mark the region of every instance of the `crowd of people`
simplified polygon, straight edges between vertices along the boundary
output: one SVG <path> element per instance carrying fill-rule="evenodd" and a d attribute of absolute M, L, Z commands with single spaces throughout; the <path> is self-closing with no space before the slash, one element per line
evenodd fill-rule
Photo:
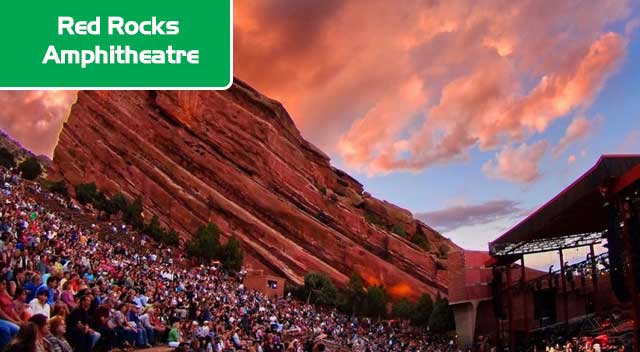
<path fill-rule="evenodd" d="M 244 288 L 241 275 L 230 275 L 216 266 L 187 266 L 177 250 L 154 243 L 147 236 L 129 230 L 127 226 L 108 223 L 80 223 L 72 213 L 83 214 L 81 209 L 63 212 L 50 205 L 57 204 L 66 209 L 73 209 L 67 199 L 46 191 L 38 184 L 22 180 L 14 170 L 1 169 L 0 230 L 0 351 L 61 351 L 128 350 L 159 345 L 169 346 L 179 351 L 209 352 L 236 351 L 313 351 L 336 350 L 377 351 L 459 351 L 454 338 L 431 336 L 426 332 L 411 328 L 405 323 L 374 320 L 347 316 L 336 311 L 305 304 L 288 296 L 272 298 Z"/>
<path fill-rule="evenodd" d="M 618 352 L 631 351 L 630 346 L 631 340 L 623 341 L 612 341 L 607 335 L 603 334 L 594 337 L 588 336 L 567 338 L 557 337 L 550 337 L 541 339 L 535 342 L 530 350 L 534 351 L 559 352 Z"/>

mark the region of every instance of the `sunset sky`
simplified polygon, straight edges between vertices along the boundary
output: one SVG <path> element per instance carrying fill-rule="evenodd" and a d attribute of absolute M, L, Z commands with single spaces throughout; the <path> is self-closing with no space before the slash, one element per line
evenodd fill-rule
<path fill-rule="evenodd" d="M 640 8 L 632 0 L 555 1 L 526 0 L 522 1 L 322 0 L 235 0 L 235 75 L 285 105 L 305 137 L 328 153 L 333 163 L 359 179 L 371 193 L 408 209 L 465 248 L 486 250 L 488 242 L 554 195 L 594 164 L 602 153 L 640 153 L 640 42 L 639 38 Z M 50 155 L 75 92 L 0 92 L 0 127 L 35 152 Z"/>

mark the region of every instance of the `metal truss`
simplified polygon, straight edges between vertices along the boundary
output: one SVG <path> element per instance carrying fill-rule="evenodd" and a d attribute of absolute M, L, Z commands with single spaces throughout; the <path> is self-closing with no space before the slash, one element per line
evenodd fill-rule
<path fill-rule="evenodd" d="M 585 260 L 565 267 L 565 274 L 567 278 L 567 281 L 581 281 L 584 279 L 591 281 L 593 275 L 603 275 L 609 271 L 609 255 L 607 251 L 598 255 L 596 255 L 593 261 L 589 258 Z M 515 282 L 511 285 L 511 289 L 515 292 L 519 292 L 526 288 L 528 290 L 537 290 L 545 288 L 559 287 L 560 284 L 561 268 L 552 272 L 527 281 L 524 287 L 523 287 L 521 282 Z M 592 264 L 595 264 L 595 273 L 593 270 Z"/>
<path fill-rule="evenodd" d="M 601 243 L 606 230 L 602 232 L 594 232 L 557 237 L 537 239 L 529 241 L 523 241 L 518 243 L 501 245 L 491 245 L 490 250 L 492 256 L 522 255 L 538 253 L 587 246 Z"/>

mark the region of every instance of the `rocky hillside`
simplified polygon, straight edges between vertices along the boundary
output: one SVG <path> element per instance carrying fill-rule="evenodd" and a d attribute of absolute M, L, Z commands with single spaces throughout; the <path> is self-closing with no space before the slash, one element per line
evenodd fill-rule
<path fill-rule="evenodd" d="M 228 91 L 81 91 L 60 136 L 49 175 L 52 180 L 63 179 L 71 184 L 94 181 L 109 194 L 121 191 L 131 197 L 142 195 L 147 216 L 154 214 L 186 237 L 207 220 L 216 223 L 226 235 L 236 233 L 249 257 L 250 264 L 281 275 L 298 284 L 302 284 L 305 273 L 311 271 L 325 272 L 338 283 L 346 283 L 351 272 L 356 271 L 370 284 L 383 283 L 394 296 L 416 296 L 423 292 L 447 294 L 446 260 L 437 259 L 436 253 L 444 248 L 459 249 L 428 226 L 413 218 L 411 212 L 370 196 L 357 181 L 342 171 L 331 167 L 328 156 L 301 137 L 292 120 L 281 104 L 262 95 L 244 83 L 237 80 Z M 420 243 L 415 236 L 426 237 L 430 251 L 426 251 L 412 242 Z"/>
<path fill-rule="evenodd" d="M 43 155 L 35 155 L 30 151 L 24 148 L 21 144 L 10 137 L 4 131 L 0 130 L 0 148 L 3 148 L 9 151 L 14 157 L 18 163 L 30 157 L 36 157 L 40 163 L 45 168 L 51 164 L 51 160 L 47 156 Z"/>

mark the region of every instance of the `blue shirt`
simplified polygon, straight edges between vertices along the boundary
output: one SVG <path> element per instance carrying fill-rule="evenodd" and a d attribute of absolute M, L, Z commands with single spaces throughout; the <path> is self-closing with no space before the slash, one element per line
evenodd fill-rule
<path fill-rule="evenodd" d="M 43 284 L 35 291 L 36 295 L 38 290 L 39 291 L 41 289 L 46 289 L 48 293 L 48 296 L 47 303 L 52 307 L 55 302 L 54 298 L 55 290 L 53 289 L 47 288 L 49 287 L 45 284 Z"/>
<path fill-rule="evenodd" d="M 29 302 L 36 297 L 37 292 L 37 288 L 33 282 L 29 281 L 23 285 L 24 290 L 28 292 L 27 299 L 25 303 L 28 302 Z"/>

